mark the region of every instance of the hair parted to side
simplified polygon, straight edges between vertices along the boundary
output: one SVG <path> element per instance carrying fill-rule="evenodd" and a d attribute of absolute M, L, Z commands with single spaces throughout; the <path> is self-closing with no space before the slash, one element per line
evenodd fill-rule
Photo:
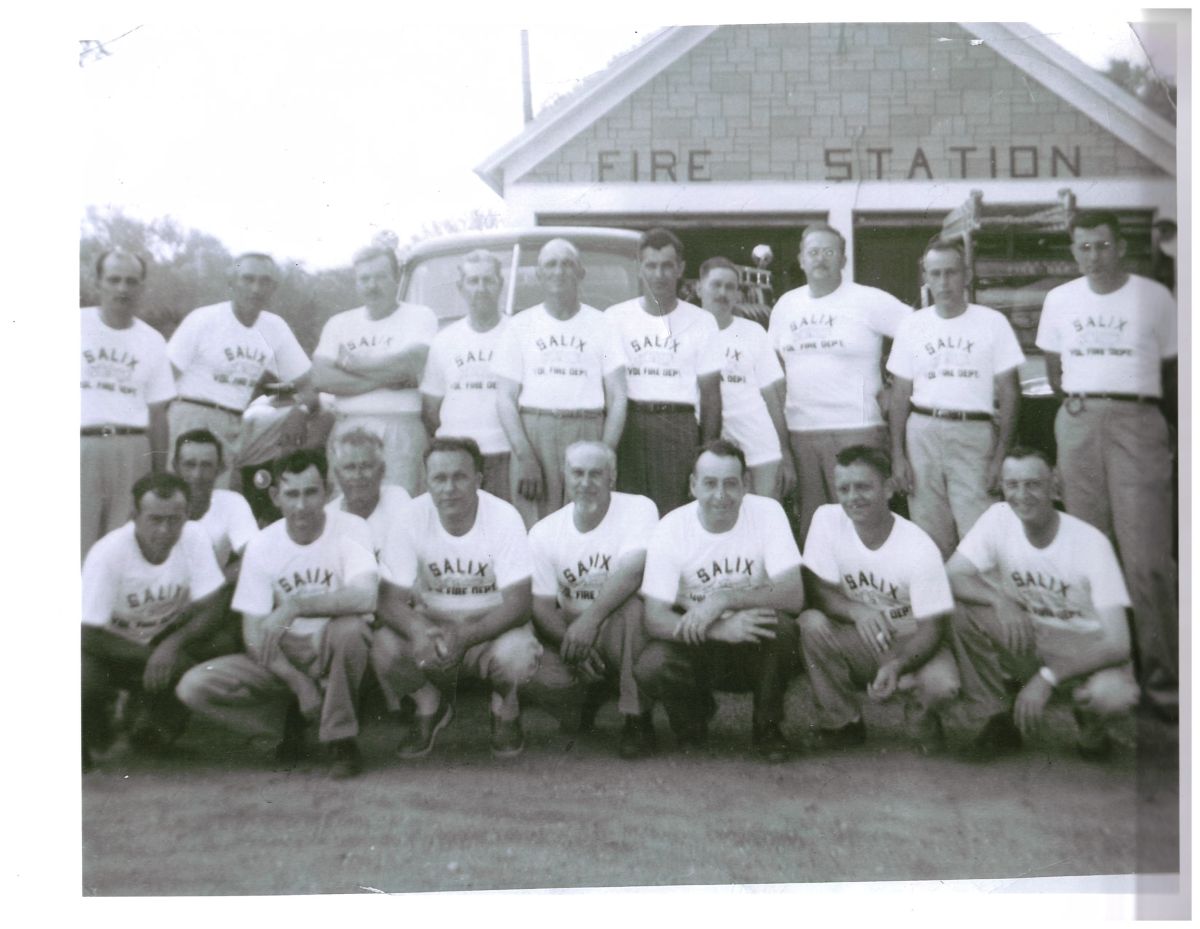
<path fill-rule="evenodd" d="M 319 449 L 302 449 L 295 450 L 280 458 L 276 459 L 272 467 L 273 482 L 277 485 L 284 474 L 301 474 L 311 467 L 316 468 L 323 482 L 327 480 L 328 465 L 324 451 Z"/>
<path fill-rule="evenodd" d="M 177 493 L 182 493 L 185 501 L 190 504 L 191 492 L 186 482 L 176 474 L 169 472 L 153 472 L 144 475 L 133 484 L 132 493 L 135 513 L 139 513 L 142 498 L 148 493 L 153 493 L 162 500 L 169 500 Z"/>
<path fill-rule="evenodd" d="M 98 257 L 95 264 L 96 278 L 99 282 L 103 277 L 103 270 L 104 264 L 109 257 L 122 256 L 131 258 L 138 262 L 141 272 L 141 279 L 145 280 L 147 275 L 148 267 L 146 260 L 140 255 L 121 247 L 114 247 L 103 251 Z"/>
<path fill-rule="evenodd" d="M 384 459 L 384 443 L 381 437 L 365 427 L 357 426 L 346 431 L 337 436 L 333 443 L 333 462 L 335 466 L 342 456 L 342 449 L 346 447 L 366 448 L 371 450 L 376 461 L 381 464 Z"/>
<path fill-rule="evenodd" d="M 720 438 L 711 441 L 702 446 L 697 453 L 693 466 L 693 473 L 695 473 L 696 464 L 704 454 L 709 453 L 717 457 L 736 458 L 740 464 L 743 475 L 747 469 L 745 454 L 738 444 L 727 439 Z"/>
<path fill-rule="evenodd" d="M 722 256 L 715 256 L 702 263 L 699 269 L 699 280 L 703 281 L 712 270 L 722 269 L 731 271 L 740 281 L 740 272 L 737 265 L 729 259 Z"/>
<path fill-rule="evenodd" d="M 1055 467 L 1055 463 L 1047 452 L 1040 448 L 1029 445 L 1017 445 L 1009 449 L 1005 454 L 1004 459 L 1022 460 L 1029 458 L 1035 458 L 1043 461 L 1052 472 Z"/>
<path fill-rule="evenodd" d="M 243 261 L 250 260 L 261 260 L 269 263 L 275 270 L 278 275 L 279 267 L 273 256 L 263 252 L 244 252 L 233 258 L 232 267 L 237 268 Z"/>
<path fill-rule="evenodd" d="M 806 226 L 802 232 L 800 243 L 799 250 L 803 252 L 805 246 L 805 242 L 810 235 L 818 233 L 824 233 L 832 235 L 838 239 L 842 253 L 844 254 L 846 249 L 846 241 L 844 235 L 838 230 L 827 223 L 822 221 L 817 221 Z"/>
<path fill-rule="evenodd" d="M 352 267 L 356 267 L 362 263 L 382 257 L 388 259 L 394 278 L 399 279 L 400 275 L 400 265 L 399 260 L 394 250 L 382 245 L 370 245 L 356 251 L 352 257 Z"/>
<path fill-rule="evenodd" d="M 684 258 L 684 250 L 682 242 L 676 234 L 669 230 L 661 227 L 655 227 L 643 232 L 639 240 L 638 251 L 639 257 L 647 249 L 661 250 L 669 246 L 673 247 L 678 259 L 682 265 Z"/>
<path fill-rule="evenodd" d="M 843 448 L 835 456 L 836 463 L 845 468 L 857 463 L 863 463 L 874 469 L 885 481 L 892 475 L 892 466 L 891 459 L 887 452 L 871 446 L 858 444 Z"/>
<path fill-rule="evenodd" d="M 922 254 L 921 263 L 924 268 L 925 258 L 930 252 L 952 252 L 958 255 L 962 266 L 966 266 L 965 252 L 961 242 L 953 239 L 945 239 L 938 235 L 934 235 L 927 243 Z"/>
<path fill-rule="evenodd" d="M 1119 217 L 1114 212 L 1105 210 L 1094 210 L 1077 213 L 1068 220 L 1068 235 L 1073 238 L 1074 233 L 1077 228 L 1088 229 L 1094 229 L 1106 226 L 1112 233 L 1115 239 L 1120 239 L 1122 235 Z"/>
<path fill-rule="evenodd" d="M 424 454 L 424 461 L 428 462 L 431 455 L 436 452 L 461 452 L 469 455 L 478 474 L 482 474 L 484 470 L 484 458 L 476 441 L 467 437 L 447 437 L 437 437 L 431 440 Z"/>
<path fill-rule="evenodd" d="M 174 462 L 177 467 L 183 445 L 188 443 L 197 444 L 206 444 L 214 446 L 217 451 L 217 464 L 219 469 L 223 464 L 223 448 L 222 444 L 216 435 L 207 428 L 197 428 L 183 433 L 176 438 L 174 449 Z"/>
<path fill-rule="evenodd" d="M 474 264 L 490 264 L 498 281 L 503 281 L 503 267 L 499 258 L 491 252 L 484 249 L 475 249 L 463 256 L 458 265 L 458 279 L 460 284 L 466 275 L 466 266 Z"/>

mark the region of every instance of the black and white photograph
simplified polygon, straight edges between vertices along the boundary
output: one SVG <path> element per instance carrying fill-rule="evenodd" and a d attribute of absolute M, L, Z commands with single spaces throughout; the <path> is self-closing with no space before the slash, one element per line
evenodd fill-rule
<path fill-rule="evenodd" d="M 625 25 L 625 19 L 436 18 L 386 11 L 186 19 L 114 10 L 89 16 L 67 92 L 77 107 L 80 355 L 78 512 L 67 506 L 58 540 L 78 521 L 81 608 L 79 747 L 58 760 L 81 788 L 67 827 L 81 842 L 79 885 L 65 868 L 58 892 L 89 899 L 374 895 L 480 906 L 486 895 L 612 906 L 637 890 L 658 916 L 745 888 L 773 898 L 782 915 L 838 890 L 855 908 L 942 892 L 965 908 L 1039 907 L 1096 920 L 1190 916 L 1190 11 L 1094 11 L 1032 21 L 824 21 Z M 75 711 L 72 681 L 55 728 L 68 743 Z"/>

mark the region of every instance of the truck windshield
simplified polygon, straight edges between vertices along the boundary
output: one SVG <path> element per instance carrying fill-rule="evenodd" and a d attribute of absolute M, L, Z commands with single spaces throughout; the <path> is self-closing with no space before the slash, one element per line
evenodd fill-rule
<path fill-rule="evenodd" d="M 638 262 L 628 247 L 609 249 L 602 245 L 578 243 L 585 272 L 581 295 L 582 302 L 602 310 L 613 304 L 639 296 Z M 467 306 L 457 287 L 459 262 L 467 250 L 417 259 L 408 273 L 402 299 L 432 307 L 443 325 L 467 315 Z M 542 302 L 542 292 L 536 278 L 536 259 L 542 243 L 515 243 L 510 246 L 488 249 L 500 261 L 506 283 L 500 302 L 504 310 L 515 313 Z M 515 276 L 515 294 L 511 291 Z"/>

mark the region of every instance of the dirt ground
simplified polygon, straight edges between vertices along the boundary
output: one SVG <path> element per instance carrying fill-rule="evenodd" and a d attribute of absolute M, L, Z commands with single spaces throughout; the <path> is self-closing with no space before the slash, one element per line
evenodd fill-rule
<path fill-rule="evenodd" d="M 660 710 L 658 755 L 629 763 L 615 757 L 619 719 L 611 703 L 601 711 L 595 735 L 573 739 L 539 709 L 526 713 L 527 751 L 518 759 L 497 763 L 488 754 L 488 720 L 483 694 L 460 694 L 458 717 L 426 760 L 403 763 L 391 757 L 397 732 L 378 720 L 361 737 L 368 770 L 356 781 L 331 781 L 320 762 L 290 771 L 274 770 L 269 748 L 195 722 L 171 759 L 138 758 L 119 746 L 83 783 L 83 894 L 88 895 L 308 894 L 657 885 L 998 878 L 1177 872 L 1179 867 L 1178 737 L 1175 728 L 1141 716 L 1130 725 L 1115 759 L 1102 765 L 1083 761 L 1073 752 L 1073 724 L 1065 707 L 1052 709 L 1048 730 L 1021 754 L 990 765 L 919 755 L 906 737 L 899 707 L 867 705 L 868 744 L 852 751 L 804 755 L 781 765 L 765 766 L 748 753 L 749 697 L 722 695 L 709 749 L 686 756 L 676 751 Z M 787 735 L 802 739 L 808 700 L 802 680 L 789 691 Z"/>

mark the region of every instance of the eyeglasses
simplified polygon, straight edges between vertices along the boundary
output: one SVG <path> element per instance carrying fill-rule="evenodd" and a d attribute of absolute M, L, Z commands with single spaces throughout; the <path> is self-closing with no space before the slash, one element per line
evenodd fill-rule
<path fill-rule="evenodd" d="M 1115 247 L 1115 243 L 1107 240 L 1096 242 L 1086 242 L 1072 245 L 1073 249 L 1085 255 L 1089 255 L 1093 253 L 1101 253 L 1109 251 Z"/>
<path fill-rule="evenodd" d="M 839 254 L 840 250 L 834 247 L 830 247 L 818 248 L 814 247 L 806 250 L 804 254 L 809 258 L 814 259 L 821 257 L 832 258 Z"/>

